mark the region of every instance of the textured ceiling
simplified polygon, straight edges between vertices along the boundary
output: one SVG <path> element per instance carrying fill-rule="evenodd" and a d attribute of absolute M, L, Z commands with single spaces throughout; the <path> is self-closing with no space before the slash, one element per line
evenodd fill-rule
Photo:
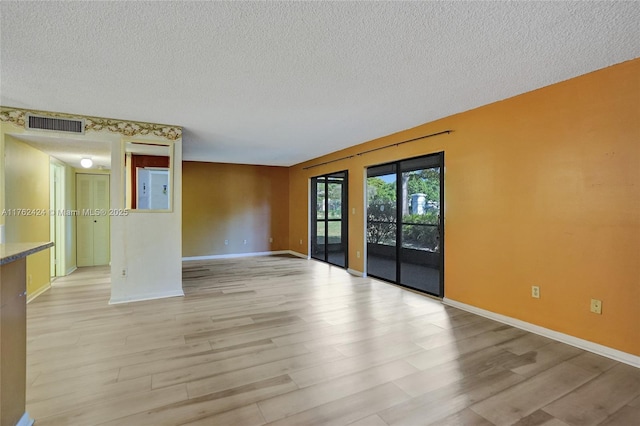
<path fill-rule="evenodd" d="M 183 150 L 186 160 L 281 165 L 290 165 L 400 130 L 512 96 L 640 56 L 640 2 L 122 2 L 16 2 L 0 1 L 1 22 L 0 103 L 7 106 L 180 125 L 184 127 Z"/>

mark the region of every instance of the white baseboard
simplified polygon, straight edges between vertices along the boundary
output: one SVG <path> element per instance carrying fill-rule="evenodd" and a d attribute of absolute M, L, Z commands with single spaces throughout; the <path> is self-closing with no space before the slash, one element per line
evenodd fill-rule
<path fill-rule="evenodd" d="M 74 266 L 70 268 L 66 271 L 65 276 L 69 275 L 77 270 L 77 266 Z"/>
<path fill-rule="evenodd" d="M 358 271 L 354 269 L 348 268 L 347 271 L 350 274 L 359 277 L 365 277 L 365 276 L 364 272 Z"/>
<path fill-rule="evenodd" d="M 244 257 L 265 256 L 283 254 L 288 254 L 291 252 L 287 250 L 280 251 L 255 252 L 247 253 L 238 253 L 232 254 L 212 255 L 198 256 L 188 257 L 183 257 L 181 261 L 194 261 L 207 260 L 220 259 L 239 258 Z"/>
<path fill-rule="evenodd" d="M 594 353 L 632 366 L 640 368 L 640 356 L 638 356 L 569 335 L 539 326 L 520 320 L 472 306 L 464 303 L 449 299 L 445 297 L 442 301 L 445 304 L 469 312 L 527 331 Z"/>
<path fill-rule="evenodd" d="M 46 292 L 47 291 L 51 288 L 51 284 L 48 284 L 48 285 L 39 289 L 39 290 L 32 294 L 27 297 L 27 299 L 26 303 L 29 303 L 35 299 L 40 295 Z"/>
<path fill-rule="evenodd" d="M 110 305 L 115 304 L 120 304 L 134 302 L 166 298 L 175 297 L 183 297 L 185 293 L 181 290 L 177 291 L 174 291 L 158 293 L 144 294 L 129 296 L 125 298 L 121 299 L 117 299 L 111 298 L 109 302 Z"/>
<path fill-rule="evenodd" d="M 26 411 L 15 426 L 30 426 L 34 424 L 34 420 L 30 418 L 30 417 Z"/>
<path fill-rule="evenodd" d="M 183 257 L 182 260 L 183 262 L 221 259 L 240 258 L 245 257 L 266 256 L 275 255 L 288 254 L 305 259 L 309 259 L 311 258 L 307 255 L 290 250 L 281 250 L 279 251 L 256 252 L 244 253 L 225 254 L 219 255 L 207 255 L 203 256 Z"/>
<path fill-rule="evenodd" d="M 309 260 L 312 259 L 308 255 L 291 250 L 287 250 L 286 253 L 297 257 Z"/>

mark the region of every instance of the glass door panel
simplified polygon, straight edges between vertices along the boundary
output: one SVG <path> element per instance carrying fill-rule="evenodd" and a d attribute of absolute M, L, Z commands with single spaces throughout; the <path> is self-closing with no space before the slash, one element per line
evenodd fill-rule
<path fill-rule="evenodd" d="M 326 241 L 327 261 L 338 266 L 346 266 L 346 244 L 343 244 L 342 233 L 343 235 L 343 211 L 342 200 L 346 197 L 345 186 L 345 178 L 343 174 L 328 176 L 327 185 L 327 236 Z"/>
<path fill-rule="evenodd" d="M 443 153 L 430 155 L 372 167 L 367 170 L 367 274 L 441 297 L 444 295 L 442 236 L 443 226 L 441 208 L 444 182 L 442 172 L 444 158 Z"/>
<path fill-rule="evenodd" d="M 345 261 L 346 255 L 342 238 L 342 221 L 327 221 L 328 229 L 328 233 L 326 251 L 327 249 L 327 262 L 340 266 L 345 266 Z"/>
<path fill-rule="evenodd" d="M 385 167 L 368 169 L 367 188 L 367 273 L 373 276 L 395 282 L 397 273 L 397 249 L 396 245 L 397 239 L 397 177 L 394 168 Z"/>
<path fill-rule="evenodd" d="M 312 238 L 312 257 L 322 260 L 325 260 L 325 244 L 326 240 L 325 235 L 325 221 L 316 221 Z"/>
<path fill-rule="evenodd" d="M 402 192 L 402 248 L 400 258 L 400 284 L 433 294 L 440 294 L 440 284 L 440 183 L 441 179 L 439 166 L 402 172 L 403 187 Z"/>
<path fill-rule="evenodd" d="M 312 179 L 312 199 L 315 199 L 315 208 L 312 209 L 312 222 L 311 245 L 311 257 L 324 260 L 325 256 L 325 236 L 326 232 L 325 225 L 326 201 L 325 197 L 326 189 L 326 179 L 322 177 Z"/>
<path fill-rule="evenodd" d="M 342 236 L 347 234 L 347 171 L 328 175 L 312 178 L 312 200 L 316 200 L 311 213 L 312 217 L 312 241 L 311 256 L 316 259 L 321 260 L 338 266 L 347 267 L 347 241 Z"/>

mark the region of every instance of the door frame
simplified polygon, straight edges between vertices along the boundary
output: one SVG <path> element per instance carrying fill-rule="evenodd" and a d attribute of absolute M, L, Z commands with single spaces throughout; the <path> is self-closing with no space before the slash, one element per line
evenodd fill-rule
<path fill-rule="evenodd" d="M 441 299 L 445 297 L 445 288 L 444 284 L 445 280 L 444 270 L 445 260 L 445 201 L 444 197 L 445 191 L 445 151 L 437 152 L 385 162 L 366 166 L 364 170 L 364 195 L 363 199 L 364 225 L 364 264 L 365 276 L 369 276 L 426 294 Z M 396 220 L 396 247 L 395 245 L 396 278 L 394 281 L 369 274 L 368 259 L 368 243 L 367 239 L 368 217 L 368 208 L 369 204 L 367 188 L 368 170 L 370 168 L 387 165 L 395 165 L 396 182 L 396 219 L 402 216 L 402 172 L 401 163 L 427 157 L 438 157 L 439 160 L 440 174 L 439 180 L 440 184 L 440 215 L 438 223 L 440 252 L 439 261 L 439 294 L 436 295 L 416 288 L 401 284 L 398 279 L 401 275 L 400 267 L 401 263 L 402 241 L 402 220 Z"/>
<path fill-rule="evenodd" d="M 50 167 L 50 238 L 54 243 L 54 247 L 50 250 L 51 254 L 51 266 L 50 270 L 52 279 L 66 275 L 66 256 L 65 252 L 68 242 L 66 238 L 66 226 L 64 214 L 60 212 L 65 210 L 65 201 L 67 196 L 65 188 L 66 186 L 64 166 L 54 160 L 50 160 Z"/>
<path fill-rule="evenodd" d="M 309 258 L 325 262 L 332 265 L 348 269 L 349 263 L 349 255 L 348 220 L 349 216 L 348 197 L 348 181 L 349 175 L 348 170 L 342 170 L 322 175 L 314 176 L 309 179 L 309 238 Z M 344 249 L 344 265 L 334 263 L 329 260 L 328 243 L 328 224 L 330 221 L 328 217 L 328 204 L 329 200 L 328 193 L 329 178 L 339 174 L 344 175 L 341 185 L 341 216 L 340 220 L 341 226 L 341 243 Z M 325 227 L 324 258 L 315 257 L 313 253 L 315 240 L 318 220 L 317 217 L 317 182 L 314 187 L 314 183 L 319 178 L 325 178 L 325 216 L 323 220 Z"/>

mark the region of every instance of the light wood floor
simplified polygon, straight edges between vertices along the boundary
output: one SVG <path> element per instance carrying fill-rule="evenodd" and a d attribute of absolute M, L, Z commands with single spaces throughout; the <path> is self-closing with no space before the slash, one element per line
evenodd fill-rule
<path fill-rule="evenodd" d="M 284 257 L 254 258 L 185 263 L 184 272 L 185 297 L 109 306 L 108 268 L 84 269 L 56 282 L 54 287 L 28 305 L 28 374 L 27 409 L 38 425 L 317 425 L 547 425 L 640 425 L 640 370 L 623 364 L 446 306 L 435 300 L 378 281 L 350 276 L 344 270 L 314 261 Z"/>

